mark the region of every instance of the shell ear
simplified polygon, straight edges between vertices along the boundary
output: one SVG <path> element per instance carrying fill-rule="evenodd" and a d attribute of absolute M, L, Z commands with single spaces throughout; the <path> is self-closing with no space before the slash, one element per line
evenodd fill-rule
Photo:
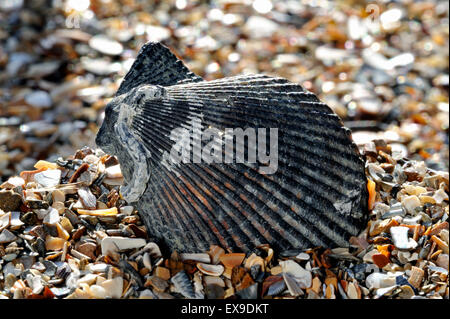
<path fill-rule="evenodd" d="M 158 42 L 149 42 L 144 44 L 131 68 L 125 77 L 118 90 L 116 96 L 126 93 L 132 89 L 143 84 L 159 85 L 164 86 L 169 86 L 177 84 L 203 81 L 203 79 L 189 70 L 166 46 Z"/>

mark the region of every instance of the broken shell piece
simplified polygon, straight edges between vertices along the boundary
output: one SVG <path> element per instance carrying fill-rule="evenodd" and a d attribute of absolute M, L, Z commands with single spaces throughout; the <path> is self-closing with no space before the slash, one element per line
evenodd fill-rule
<path fill-rule="evenodd" d="M 413 214 L 415 208 L 421 206 L 421 202 L 419 198 L 417 196 L 413 195 L 412 196 L 408 196 L 406 197 L 402 200 L 402 204 L 405 209 L 409 214 Z"/>
<path fill-rule="evenodd" d="M 116 164 L 118 165 L 111 166 L 105 169 L 106 177 L 106 178 L 113 179 L 118 179 L 123 178 L 122 172 L 121 171 L 120 164 Z"/>
<path fill-rule="evenodd" d="M 121 214 L 124 214 L 128 216 L 129 215 L 131 215 L 134 209 L 134 207 L 132 206 L 122 206 L 124 207 L 120 207 L 120 210 L 119 208 Z"/>
<path fill-rule="evenodd" d="M 408 238 L 408 233 L 409 229 L 407 227 L 401 226 L 394 226 L 396 227 L 391 227 L 390 230 L 393 242 L 396 248 L 401 249 L 405 249 L 407 250 L 416 248 L 418 244 L 412 238 Z"/>
<path fill-rule="evenodd" d="M 399 286 L 395 285 L 394 285 L 386 287 L 376 289 L 375 295 L 378 297 L 387 296 L 391 295 L 391 293 Z"/>
<path fill-rule="evenodd" d="M 288 274 L 299 284 L 300 288 L 310 288 L 312 284 L 312 275 L 310 271 L 306 270 L 297 263 L 292 260 L 287 260 L 285 261 L 281 261 L 280 264 L 283 270 L 283 274 Z M 288 283 L 286 283 L 288 286 L 289 287 Z"/>
<path fill-rule="evenodd" d="M 373 273 L 366 277 L 366 284 L 367 288 L 371 289 L 374 288 L 384 288 L 392 286 L 396 284 L 396 275 L 389 273 L 390 274 L 380 273 Z"/>
<path fill-rule="evenodd" d="M 173 276 L 170 280 L 174 285 L 178 292 L 179 292 L 186 298 L 193 299 L 197 298 L 196 297 L 192 283 L 187 275 L 184 270 L 178 272 L 175 276 Z"/>
<path fill-rule="evenodd" d="M 440 249 L 446 254 L 449 254 L 449 247 L 447 243 L 446 243 L 435 235 L 434 234 L 431 238 L 432 242 L 433 240 L 439 248 Z"/>
<path fill-rule="evenodd" d="M 155 270 L 155 275 L 165 280 L 169 280 L 170 278 L 170 270 L 164 267 L 158 266 Z"/>
<path fill-rule="evenodd" d="M 197 268 L 203 273 L 207 275 L 214 276 L 221 276 L 224 271 L 224 267 L 221 265 L 211 265 L 203 263 L 197 263 Z"/>
<path fill-rule="evenodd" d="M 210 263 L 210 257 L 208 254 L 204 253 L 181 253 L 180 256 L 182 261 L 185 261 L 190 260 L 199 262 L 204 263 Z"/>
<path fill-rule="evenodd" d="M 13 233 L 6 229 L 4 229 L 0 234 L 0 244 L 2 244 L 12 242 L 16 240 L 18 238 Z"/>
<path fill-rule="evenodd" d="M 13 189 L 20 186 L 24 187 L 25 185 L 25 181 L 23 178 L 15 176 L 16 177 L 10 177 L 7 181 L 0 185 L 0 188 L 5 189 Z"/>
<path fill-rule="evenodd" d="M 62 250 L 66 241 L 64 239 L 56 237 L 53 237 L 49 235 L 47 235 L 45 242 L 45 246 L 47 250 Z"/>
<path fill-rule="evenodd" d="M 35 168 L 39 170 L 39 169 L 56 170 L 58 167 L 59 166 L 55 163 L 50 162 L 42 160 L 39 160 L 34 166 Z"/>
<path fill-rule="evenodd" d="M 93 297 L 99 299 L 104 299 L 107 297 L 107 293 L 105 289 L 102 287 L 98 285 L 92 285 L 88 288 L 90 288 L 90 292 Z"/>
<path fill-rule="evenodd" d="M 408 285 L 404 285 L 399 288 L 401 288 L 401 292 L 398 294 L 398 298 L 403 299 L 410 299 L 414 296 L 415 296 L 414 290 Z"/>
<path fill-rule="evenodd" d="M 0 216 L 0 232 L 4 229 L 8 227 L 10 225 L 11 213 L 7 213 Z"/>
<path fill-rule="evenodd" d="M 81 187 L 81 188 L 77 190 L 79 197 L 84 207 L 84 208 L 91 209 L 95 209 L 97 204 L 97 200 L 88 187 Z"/>
<path fill-rule="evenodd" d="M 111 207 L 113 208 L 106 209 L 92 210 L 78 209 L 77 212 L 80 215 L 101 216 L 113 216 L 118 214 L 118 211 L 116 207 Z"/>
<path fill-rule="evenodd" d="M 269 286 L 267 293 L 268 296 L 274 296 L 279 294 L 285 290 L 287 286 L 286 285 L 286 281 L 284 280 L 278 280 Z"/>
<path fill-rule="evenodd" d="M 424 276 L 424 270 L 421 269 L 417 267 L 413 266 L 411 269 L 410 274 L 410 276 L 408 280 L 409 283 L 416 288 L 418 288 L 421 286 L 422 280 Z"/>
<path fill-rule="evenodd" d="M 440 188 L 438 191 L 437 190 L 433 196 L 433 197 L 437 204 L 441 204 L 444 201 L 448 201 L 449 199 L 448 195 L 447 194 L 444 190 Z"/>
<path fill-rule="evenodd" d="M 56 186 L 60 183 L 61 175 L 61 170 L 57 169 L 49 169 L 35 174 L 34 176 L 34 180 L 42 186 L 45 187 L 52 187 Z"/>
<path fill-rule="evenodd" d="M 296 256 L 295 257 L 295 258 L 300 260 L 302 261 L 306 261 L 310 259 L 310 255 L 306 253 L 301 253 Z"/>
<path fill-rule="evenodd" d="M 300 286 L 297 282 L 292 276 L 287 273 L 283 272 L 283 275 L 282 275 L 286 285 L 289 291 L 292 296 L 297 296 L 302 295 L 304 294 Z"/>
<path fill-rule="evenodd" d="M 368 204 L 368 209 L 371 210 L 374 208 L 375 202 L 376 191 L 375 190 L 376 185 L 375 182 L 368 178 L 367 187 L 369 193 Z"/>
<path fill-rule="evenodd" d="M 221 277 L 215 276 L 205 275 L 207 276 L 203 276 L 203 279 L 205 286 L 210 285 L 217 285 L 223 288 L 227 287 L 224 281 Z"/>
<path fill-rule="evenodd" d="M 449 269 L 449 255 L 447 254 L 440 254 L 437 259 L 436 262 L 436 264 L 440 267 L 444 268 L 445 269 Z"/>
<path fill-rule="evenodd" d="M 219 259 L 222 264 L 227 268 L 233 268 L 233 267 L 241 265 L 245 257 L 245 254 L 243 253 L 228 253 L 228 254 L 221 255 Z"/>
<path fill-rule="evenodd" d="M 121 297 L 122 296 L 123 288 L 123 278 L 121 277 L 115 277 L 115 278 L 103 281 L 100 285 L 101 286 L 105 289 L 106 293 L 107 296 L 113 298 L 117 299 Z"/>
<path fill-rule="evenodd" d="M 225 254 L 225 250 L 222 248 L 216 245 L 211 245 L 208 254 L 210 255 L 212 264 L 218 264 L 220 260 L 220 257 Z"/>
<path fill-rule="evenodd" d="M 44 217 L 43 221 L 45 224 L 54 225 L 60 221 L 60 216 L 57 210 L 53 208 L 49 208 L 49 210 L 45 216 Z"/>
<path fill-rule="evenodd" d="M 6 212 L 15 211 L 19 210 L 20 206 L 22 203 L 22 196 L 18 194 L 11 190 L 4 190 L 0 191 L 0 210 L 2 210 Z"/>
<path fill-rule="evenodd" d="M 244 264 L 244 267 L 249 270 L 250 270 L 252 266 L 257 265 L 259 265 L 261 270 L 264 271 L 265 271 L 265 264 L 264 259 L 254 253 L 248 257 Z"/>
<path fill-rule="evenodd" d="M 20 177 L 25 181 L 25 184 L 27 184 L 30 182 L 34 182 L 35 180 L 35 176 L 36 174 L 41 172 L 45 170 L 43 169 L 38 169 L 40 170 L 27 171 L 23 171 L 20 173 Z"/>

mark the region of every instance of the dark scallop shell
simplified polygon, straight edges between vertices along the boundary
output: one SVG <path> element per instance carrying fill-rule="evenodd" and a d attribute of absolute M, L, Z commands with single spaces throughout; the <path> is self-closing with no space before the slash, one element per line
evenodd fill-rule
<path fill-rule="evenodd" d="M 118 156 L 126 184 L 121 190 L 125 198 L 135 204 L 151 235 L 163 246 L 183 252 L 206 251 L 212 243 L 236 251 L 248 251 L 265 242 L 279 250 L 298 248 L 347 246 L 349 237 L 357 234 L 366 226 L 368 199 L 364 163 L 352 139 L 350 130 L 344 127 L 339 117 L 313 94 L 300 86 L 285 79 L 261 75 L 245 75 L 207 81 L 194 74 L 162 44 L 150 42 L 144 45 L 131 69 L 124 79 L 115 98 L 107 105 L 105 119 L 95 142 L 105 151 Z M 208 128 L 214 128 L 223 133 L 228 128 L 254 129 L 267 128 L 267 145 L 270 128 L 278 128 L 277 168 L 275 172 L 263 174 L 260 169 L 268 162 L 238 162 L 235 157 L 231 163 L 209 163 L 203 162 L 175 163 L 168 158 L 176 143 L 173 132 L 181 129 L 193 136 L 187 143 L 193 148 L 207 146 L 208 140 L 194 145 L 196 130 L 192 123 L 200 123 L 202 132 Z M 234 148 L 243 147 L 248 155 L 252 148 L 250 143 L 239 144 L 237 140 Z"/>

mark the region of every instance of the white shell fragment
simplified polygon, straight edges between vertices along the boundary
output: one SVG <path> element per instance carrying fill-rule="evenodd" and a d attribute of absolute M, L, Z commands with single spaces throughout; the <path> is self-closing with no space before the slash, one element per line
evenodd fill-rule
<path fill-rule="evenodd" d="M 114 279 L 110 279 L 104 281 L 99 285 L 105 289 L 106 295 L 108 297 L 116 299 L 120 298 L 122 296 L 123 288 L 123 279 L 120 277 L 115 277 Z"/>
<path fill-rule="evenodd" d="M 213 265 L 202 263 L 197 263 L 197 268 L 203 273 L 207 275 L 214 276 L 219 276 L 223 273 L 225 268 L 221 265 Z"/>
<path fill-rule="evenodd" d="M 190 260 L 199 262 L 204 263 L 210 263 L 211 261 L 211 259 L 209 255 L 205 253 L 184 253 L 180 254 L 180 256 L 183 261 Z"/>
<path fill-rule="evenodd" d="M 407 197 L 402 200 L 402 204 L 406 211 L 410 214 L 412 214 L 413 213 L 415 208 L 421 206 L 421 204 L 420 200 L 417 196 L 413 195 Z"/>
<path fill-rule="evenodd" d="M 120 166 L 119 164 L 116 165 L 108 167 L 105 169 L 106 177 L 112 179 L 118 178 L 122 178 L 123 177 Z"/>
<path fill-rule="evenodd" d="M 47 224 L 54 225 L 60 221 L 60 216 L 57 210 L 53 208 L 49 208 L 49 210 L 47 214 L 45 216 L 43 220 L 43 222 Z"/>
<path fill-rule="evenodd" d="M 396 275 L 394 274 L 388 274 L 375 272 L 375 273 L 370 274 L 366 279 L 366 284 L 367 288 L 371 289 L 374 288 L 384 288 L 392 286 L 396 284 Z"/>
<path fill-rule="evenodd" d="M 312 275 L 310 271 L 306 270 L 293 260 L 288 260 L 280 262 L 283 272 L 284 273 L 288 274 L 290 276 L 298 283 L 299 287 L 303 289 L 311 287 L 312 281 Z M 287 281 L 286 283 L 289 288 L 289 284 Z"/>
<path fill-rule="evenodd" d="M 8 243 L 16 240 L 18 238 L 13 233 L 6 229 L 4 229 L 0 234 L 0 244 Z"/>
<path fill-rule="evenodd" d="M 448 195 L 447 194 L 443 189 L 438 189 L 440 190 L 436 191 L 433 197 L 435 200 L 437 204 L 441 204 L 444 201 L 448 201 L 449 199 Z"/>
<path fill-rule="evenodd" d="M 11 213 L 7 213 L 0 216 L 0 231 L 1 231 L 6 228 L 10 225 Z"/>
<path fill-rule="evenodd" d="M 34 177 L 35 181 L 44 187 L 53 187 L 59 184 L 60 182 L 61 174 L 61 170 L 57 169 L 49 169 L 35 174 Z"/>
<path fill-rule="evenodd" d="M 416 241 L 412 238 L 408 238 L 408 233 L 409 229 L 407 227 L 401 226 L 390 227 L 390 231 L 394 245 L 399 249 L 415 249 L 418 245 Z"/>

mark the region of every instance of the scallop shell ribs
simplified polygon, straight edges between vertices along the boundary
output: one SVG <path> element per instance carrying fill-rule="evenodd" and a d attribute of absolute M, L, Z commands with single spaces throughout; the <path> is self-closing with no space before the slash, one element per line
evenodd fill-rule
<path fill-rule="evenodd" d="M 125 77 L 115 97 L 106 107 L 104 120 L 96 139 L 97 145 L 109 154 L 116 155 L 120 162 L 125 183 L 120 190 L 125 199 L 136 206 L 151 236 L 164 247 L 183 252 L 206 251 L 212 243 L 234 251 L 248 251 L 265 242 L 280 250 L 298 248 L 347 246 L 349 237 L 357 234 L 366 226 L 368 195 L 363 161 L 351 137 L 351 131 L 344 127 L 339 117 L 313 94 L 300 86 L 285 79 L 261 75 L 245 75 L 207 81 L 191 72 L 168 48 L 159 43 L 150 42 L 143 46 L 131 69 Z"/>

